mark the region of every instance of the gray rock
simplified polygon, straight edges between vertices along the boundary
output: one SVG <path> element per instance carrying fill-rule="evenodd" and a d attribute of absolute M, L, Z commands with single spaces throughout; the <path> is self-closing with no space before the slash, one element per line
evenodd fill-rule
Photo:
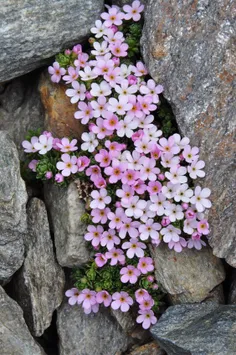
<path fill-rule="evenodd" d="M 0 322 L 0 341 L 1 355 L 45 355 L 45 352 L 41 348 L 36 342 L 30 333 L 24 320 L 22 311 L 18 304 L 9 297 L 0 286 L 0 315 L 1 313 Z"/>
<path fill-rule="evenodd" d="M 80 42 L 89 34 L 89 31 L 102 10 L 103 4 L 103 0 L 54 0 L 50 1 L 44 0 L 32 0 L 30 1 L 20 0 L 16 2 L 11 0 L 5 0 L 1 7 L 0 22 L 0 45 L 2 52 L 0 60 L 0 83 L 26 73 L 45 64 L 47 59 L 53 56 L 60 51 Z"/>
<path fill-rule="evenodd" d="M 27 209 L 28 215 L 28 232 L 25 238 L 26 257 L 23 266 L 17 275 L 16 280 L 14 278 L 16 299 L 23 310 L 25 319 L 33 335 L 38 337 L 42 335 L 45 329 L 50 326 L 54 310 L 59 307 L 63 299 L 64 291 L 64 275 L 63 271 L 56 261 L 53 252 L 53 244 L 50 235 L 49 225 L 47 218 L 47 214 L 44 203 L 37 198 L 33 198 L 30 202 Z"/>
<path fill-rule="evenodd" d="M 201 251 L 185 248 L 180 254 L 168 249 L 167 245 L 161 245 L 157 247 L 150 247 L 151 252 L 155 263 L 155 275 L 157 280 L 168 294 L 172 304 L 202 302 L 206 297 L 211 297 L 210 292 L 218 285 L 224 281 L 225 277 L 225 272 L 221 260 L 214 256 L 211 249 L 207 247 L 203 248 Z"/>
<path fill-rule="evenodd" d="M 120 6 L 118 7 L 122 7 L 127 4 L 130 5 L 132 4 L 134 0 L 112 0 L 112 4 L 115 5 Z M 147 0 L 141 0 L 140 3 L 144 5 L 149 1 Z"/>
<path fill-rule="evenodd" d="M 14 143 L 5 131 L 0 131 L 0 281 L 8 281 L 15 271 L 19 269 L 22 264 L 24 257 L 24 249 L 22 235 L 26 229 L 26 208 L 27 196 L 25 184 L 20 175 L 20 167 L 17 149 Z"/>
<path fill-rule="evenodd" d="M 236 329 L 236 306 L 220 305 L 210 303 L 205 304 L 191 305 L 179 305 L 168 308 L 156 324 L 151 328 L 151 332 L 154 338 L 167 353 L 169 355 L 231 355 L 236 354 L 235 329 Z"/>
<path fill-rule="evenodd" d="M 231 304 L 235 304 L 236 306 L 236 271 L 235 269 L 232 277 L 232 280 L 229 293 L 228 303 Z"/>
<path fill-rule="evenodd" d="M 71 267 L 80 266 L 90 260 L 90 254 L 87 248 L 87 242 L 83 239 L 87 229 L 87 225 L 81 222 L 80 218 L 85 212 L 83 200 L 79 199 L 76 184 L 72 183 L 67 187 L 60 187 L 50 184 L 45 184 L 45 189 L 44 193 L 46 205 L 48 210 L 52 225 L 56 250 L 57 259 L 60 265 L 66 267 Z"/>
<path fill-rule="evenodd" d="M 0 130 L 7 130 L 14 141 L 19 151 L 20 157 L 23 157 L 23 149 L 21 144 L 29 130 L 35 130 L 39 129 L 43 130 L 44 126 L 44 112 L 37 86 L 38 86 L 39 74 L 37 73 L 32 73 L 16 79 L 5 85 L 4 91 L 0 95 Z"/>
<path fill-rule="evenodd" d="M 58 310 L 57 327 L 59 338 L 59 351 L 60 355 L 114 355 L 127 349 L 129 342 L 129 338 L 110 314 L 107 309 L 100 308 L 99 312 L 95 314 L 91 314 L 87 315 L 83 313 L 82 307 L 77 305 L 71 307 L 66 301 Z"/>
<path fill-rule="evenodd" d="M 209 241 L 215 255 L 226 260 L 231 265 L 236 267 L 236 218 L 236 200 L 235 196 L 236 188 L 236 171 L 234 163 L 235 151 L 235 130 L 236 122 L 235 117 L 236 111 L 234 102 L 235 92 L 234 79 L 236 55 L 234 44 L 235 29 L 234 10 L 234 0 L 225 0 L 223 6 L 221 0 L 211 1 L 207 0 L 194 2 L 190 0 L 185 1 L 179 0 L 168 1 L 150 0 L 145 11 L 146 22 L 144 28 L 142 40 L 143 56 L 152 77 L 165 88 L 164 94 L 173 108 L 180 131 L 191 139 L 191 145 L 198 145 L 201 151 L 200 158 L 206 161 L 204 186 L 211 188 L 213 206 L 209 214 L 211 233 Z"/>

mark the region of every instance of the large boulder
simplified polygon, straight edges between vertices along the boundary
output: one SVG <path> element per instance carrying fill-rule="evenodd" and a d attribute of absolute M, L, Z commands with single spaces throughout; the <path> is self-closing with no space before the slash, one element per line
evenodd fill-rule
<path fill-rule="evenodd" d="M 4 85 L 2 93 L 0 93 L 0 130 L 7 130 L 14 141 L 19 151 L 20 156 L 23 156 L 23 150 L 21 144 L 29 130 L 37 130 L 39 129 L 43 130 L 44 126 L 44 110 L 40 98 L 38 90 L 39 73 L 34 72 L 13 80 L 9 83 Z"/>
<path fill-rule="evenodd" d="M 62 187 L 51 184 L 52 183 L 45 184 L 44 194 L 45 200 L 52 226 L 56 250 L 57 260 L 61 266 L 72 268 L 78 266 L 80 266 L 90 260 L 90 254 L 87 248 L 87 242 L 83 239 L 87 229 L 87 225 L 81 221 L 81 217 L 85 212 L 85 208 L 84 201 L 79 197 L 76 185 L 73 181 L 68 187 Z"/>
<path fill-rule="evenodd" d="M 0 26 L 0 47 L 2 50 L 0 61 L 0 83 L 14 78 L 45 64 L 46 60 L 62 50 L 80 42 L 88 35 L 90 29 L 102 10 L 103 4 L 102 0 L 34 0 L 30 1 L 20 0 L 16 1 L 10 0 L 5 0 L 1 7 Z"/>
<path fill-rule="evenodd" d="M 37 198 L 33 198 L 27 206 L 28 218 L 28 231 L 24 239 L 26 257 L 23 266 L 17 274 L 17 276 L 14 280 L 15 288 L 15 292 L 14 296 L 23 310 L 26 321 L 33 335 L 38 337 L 42 335 L 45 329 L 50 326 L 54 310 L 59 307 L 63 299 L 64 291 L 64 274 L 62 269 L 57 263 L 53 251 L 53 244 L 51 239 L 46 209 L 44 203 Z"/>
<path fill-rule="evenodd" d="M 18 304 L 9 297 L 7 295 L 4 291 L 2 287 L 0 287 L 0 315 L 1 313 L 0 322 L 0 349 L 1 355 L 45 355 L 45 353 L 42 349 L 36 342 L 30 333 L 24 320 L 22 311 Z"/>
<path fill-rule="evenodd" d="M 206 176 L 204 185 L 211 189 L 213 206 L 209 214 L 211 233 L 209 241 L 215 255 L 226 260 L 231 265 L 236 267 L 236 221 L 235 217 L 236 209 L 236 200 L 234 194 L 236 190 L 236 170 L 234 164 L 234 160 L 236 144 L 234 136 L 236 122 L 235 117 L 236 112 L 234 102 L 235 90 L 234 82 L 236 55 L 235 47 L 233 46 L 235 33 L 234 6 L 234 0 L 227 0 L 222 4 L 222 0 L 210 1 L 173 0 L 171 1 L 149 0 L 145 14 L 146 19 L 142 39 L 142 47 L 144 60 L 152 77 L 165 88 L 164 94 L 172 106 L 181 133 L 189 137 L 192 145 L 198 145 L 201 151 L 200 158 L 206 161 Z"/>
<path fill-rule="evenodd" d="M 40 78 L 39 87 L 40 94 L 43 105 L 45 109 L 45 129 L 51 132 L 53 136 L 58 138 L 69 137 L 80 139 L 83 131 L 86 130 L 86 126 L 81 124 L 80 120 L 74 119 L 74 114 L 77 109 L 77 104 L 72 104 L 69 97 L 67 97 L 65 93 L 67 86 L 62 84 L 56 84 L 51 82 L 50 76 L 47 72 L 43 72 Z"/>
<path fill-rule="evenodd" d="M 20 175 L 20 166 L 17 149 L 14 143 L 5 131 L 0 131 L 0 281 L 6 282 L 20 267 L 24 259 L 24 248 L 22 235 L 26 230 L 27 225 L 26 218 L 26 208 L 27 196 L 25 184 Z"/>
<path fill-rule="evenodd" d="M 76 305 L 71 307 L 66 300 L 58 310 L 57 323 L 57 327 L 59 339 L 59 355 L 115 355 L 118 353 L 126 351 L 130 341 L 130 339 L 111 315 L 107 309 L 101 309 L 98 313 L 86 315 L 81 306 Z"/>
<path fill-rule="evenodd" d="M 236 354 L 235 329 L 236 329 L 236 306 L 218 305 L 211 303 L 206 304 L 186 305 L 179 305 L 168 308 L 159 320 L 158 323 L 151 328 L 151 332 L 154 338 L 167 353 L 169 355 L 231 355 Z"/>
<path fill-rule="evenodd" d="M 157 247 L 150 247 L 150 248 L 155 265 L 155 273 L 156 279 L 161 285 L 165 292 L 167 292 L 172 304 L 201 302 L 207 298 L 211 299 L 211 292 L 216 286 L 220 285 L 225 280 L 225 272 L 221 260 L 212 255 L 212 250 L 208 247 L 203 248 L 201 251 L 186 248 L 180 253 L 171 250 L 165 245 L 161 245 Z"/>

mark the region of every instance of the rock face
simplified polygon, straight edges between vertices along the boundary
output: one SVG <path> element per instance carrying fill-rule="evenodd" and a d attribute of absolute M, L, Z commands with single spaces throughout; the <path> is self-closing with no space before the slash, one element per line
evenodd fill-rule
<path fill-rule="evenodd" d="M 0 63 L 0 83 L 26 73 L 46 63 L 46 59 L 51 57 L 62 50 L 80 42 L 87 36 L 95 20 L 98 18 L 103 6 L 103 0 L 53 0 L 49 2 L 46 0 L 30 1 L 20 0 L 16 2 L 12 0 L 6 0 L 1 8 L 0 27 L 0 45 L 2 52 Z"/>
<path fill-rule="evenodd" d="M 6 282 L 22 264 L 24 257 L 24 248 L 22 236 L 26 229 L 26 209 L 27 195 L 25 185 L 20 175 L 20 168 L 18 154 L 16 147 L 14 143 L 5 131 L 0 131 L 0 281 Z"/>
<path fill-rule="evenodd" d="M 231 306 L 223 305 L 219 306 L 207 303 L 209 304 L 187 305 L 180 305 L 168 308 L 159 320 L 158 323 L 151 328 L 152 335 L 169 355 L 231 355 L 236 353 L 235 333 L 236 325 L 236 306 Z"/>
<path fill-rule="evenodd" d="M 59 308 L 58 313 L 57 324 L 59 339 L 59 347 L 60 355 L 114 355 L 127 349 L 129 343 L 129 339 L 125 333 L 115 321 L 106 309 L 102 309 L 98 313 L 86 315 L 80 306 L 71 306 L 66 302 Z"/>
<path fill-rule="evenodd" d="M 52 225 L 56 250 L 57 259 L 60 265 L 66 267 L 71 267 L 79 266 L 88 261 L 90 257 L 86 242 L 83 238 L 87 228 L 86 224 L 82 223 L 80 219 L 85 212 L 83 200 L 79 199 L 76 184 L 72 183 L 66 188 L 59 187 L 51 184 L 45 184 L 45 189 L 44 193 L 46 205 L 48 209 Z"/>
<path fill-rule="evenodd" d="M 229 294 L 228 303 L 231 304 L 235 304 L 236 306 L 236 270 L 234 270 L 233 277 L 232 276 L 232 281 Z"/>
<path fill-rule="evenodd" d="M 24 312 L 24 316 L 32 334 L 38 337 L 42 335 L 45 329 L 50 326 L 54 310 L 59 307 L 63 299 L 64 291 L 64 274 L 62 269 L 56 262 L 53 252 L 53 245 L 50 235 L 49 226 L 47 218 L 47 213 L 43 202 L 37 198 L 33 198 L 28 205 L 28 231 L 24 241 L 26 253 L 26 257 L 23 266 L 19 272 L 15 281 L 16 295 L 17 300 Z"/>
<path fill-rule="evenodd" d="M 41 348 L 35 341 L 31 335 L 26 325 L 23 317 L 23 313 L 21 309 L 18 304 L 9 297 L 0 286 L 0 315 L 1 313 L 0 322 L 0 339 L 1 355 L 45 355 L 44 351 Z"/>
<path fill-rule="evenodd" d="M 7 130 L 14 141 L 19 151 L 20 156 L 23 156 L 23 150 L 21 144 L 29 130 L 44 129 L 44 114 L 43 106 L 41 102 L 38 90 L 39 73 L 32 73 L 20 78 L 18 78 L 3 86 L 3 90 L 0 94 L 0 130 Z"/>
<path fill-rule="evenodd" d="M 171 1 L 149 0 L 145 14 L 146 20 L 142 40 L 143 56 L 152 77 L 159 83 L 163 84 L 165 89 L 164 95 L 169 101 L 174 111 L 181 133 L 189 137 L 192 145 L 200 146 L 201 152 L 200 158 L 206 161 L 206 176 L 204 184 L 212 190 L 212 197 L 213 207 L 209 214 L 211 229 L 210 243 L 216 256 L 223 258 L 231 265 L 236 267 L 236 222 L 235 218 L 236 208 L 235 190 L 236 170 L 234 165 L 234 159 L 236 144 L 234 137 L 236 123 L 235 116 L 236 112 L 234 102 L 234 79 L 236 56 L 236 51 L 233 45 L 233 38 L 235 34 L 234 7 L 234 0 L 225 0 L 222 7 L 222 1 L 184 1 L 176 0 Z"/>
<path fill-rule="evenodd" d="M 80 139 L 82 132 L 87 128 L 79 122 L 81 121 L 74 118 L 74 114 L 77 109 L 77 104 L 71 104 L 69 97 L 66 96 L 65 92 L 68 87 L 62 84 L 55 84 L 51 82 L 49 74 L 46 72 L 41 75 L 39 87 L 42 102 L 44 106 L 45 110 L 45 129 L 49 131 L 56 137 L 60 138 L 67 137 L 71 137 L 75 138 Z"/>
<path fill-rule="evenodd" d="M 168 249 L 166 245 L 162 245 L 157 247 L 151 247 L 151 251 L 155 264 L 155 275 L 157 280 L 168 294 L 172 304 L 201 302 L 208 297 L 211 297 L 210 292 L 218 285 L 224 281 L 225 277 L 224 269 L 220 259 L 216 258 L 212 253 L 211 249 L 206 247 L 199 251 L 191 249 L 184 249 L 180 254 Z"/>
<path fill-rule="evenodd" d="M 164 355 L 166 354 L 164 350 L 161 349 L 157 343 L 153 342 L 146 344 L 137 348 L 129 353 L 128 355 Z"/>

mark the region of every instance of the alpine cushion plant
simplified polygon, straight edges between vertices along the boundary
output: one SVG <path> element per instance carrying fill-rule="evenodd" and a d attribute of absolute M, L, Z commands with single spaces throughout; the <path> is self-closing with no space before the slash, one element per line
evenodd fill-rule
<path fill-rule="evenodd" d="M 74 117 L 89 128 L 81 135 L 82 142 L 80 150 L 75 139 L 52 137 L 51 132 L 44 132 L 38 136 L 31 136 L 21 144 L 29 157 L 28 166 L 38 179 L 52 180 L 61 186 L 74 180 L 87 183 L 90 193 L 87 197 L 87 211 L 82 219 L 88 223 L 87 232 L 84 237 L 92 247 L 93 259 L 88 264 L 74 271 L 75 287 L 66 292 L 70 305 L 81 304 L 86 314 L 98 311 L 101 305 L 125 312 L 136 302 L 139 307 L 137 321 L 146 329 L 157 321 L 154 313 L 158 306 L 159 292 L 154 273 L 154 261 L 151 257 L 148 246 L 151 243 L 155 248 L 164 243 L 171 249 L 180 252 L 185 248 L 200 249 L 207 244 L 203 239 L 209 232 L 209 225 L 203 212 L 212 206 L 209 200 L 210 190 L 199 186 L 193 187 L 193 180 L 204 177 L 204 162 L 199 159 L 199 148 L 190 146 L 188 137 L 181 138 L 178 132 L 166 138 L 157 126 L 154 117 L 160 103 L 159 94 L 163 92 L 163 87 L 155 83 L 148 75 L 145 65 L 140 61 L 139 42 L 141 31 L 140 15 L 145 7 L 135 0 L 131 6 L 125 5 L 122 10 L 116 6 L 107 7 L 107 11 L 101 14 L 101 20 L 97 20 L 91 31 L 95 36 L 89 39 L 91 50 L 85 53 L 79 44 L 57 56 L 57 60 L 49 70 L 52 81 L 56 83 L 62 80 L 70 87 L 65 91 L 75 108 Z"/>

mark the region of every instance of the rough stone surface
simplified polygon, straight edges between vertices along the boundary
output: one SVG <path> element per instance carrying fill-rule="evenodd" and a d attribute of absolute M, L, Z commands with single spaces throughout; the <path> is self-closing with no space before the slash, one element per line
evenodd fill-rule
<path fill-rule="evenodd" d="M 38 87 L 39 73 L 32 73 L 16 79 L 4 85 L 4 89 L 0 95 L 0 130 L 7 130 L 14 141 L 19 151 L 20 156 L 23 156 L 23 150 L 21 144 L 29 130 L 44 129 L 44 110 L 39 96 Z"/>
<path fill-rule="evenodd" d="M 39 85 L 39 92 L 40 90 L 41 99 L 45 109 L 45 129 L 51 132 L 56 137 L 60 138 L 67 137 L 71 137 L 75 138 L 80 139 L 82 132 L 87 128 L 79 122 L 81 121 L 74 118 L 74 114 L 77 109 L 77 104 L 71 104 L 69 97 L 66 96 L 65 92 L 68 87 L 62 84 L 55 84 L 51 82 L 49 74 L 46 72 L 42 73 Z"/>
<path fill-rule="evenodd" d="M 210 296 L 210 292 L 218 285 L 224 281 L 225 277 L 225 272 L 221 260 L 214 256 L 211 249 L 206 247 L 199 251 L 191 249 L 184 249 L 180 254 L 168 249 L 166 245 L 161 245 L 158 247 L 150 247 L 155 264 L 155 274 L 156 278 L 161 284 L 163 288 L 169 295 L 172 304 L 201 302 L 206 298 Z"/>
<path fill-rule="evenodd" d="M 128 337 L 115 320 L 110 314 L 107 309 L 102 309 L 96 314 L 85 315 L 81 306 L 71 306 L 65 301 L 63 305 L 58 309 L 57 326 L 59 338 L 59 351 L 60 355 L 114 355 L 118 352 L 122 352 L 126 350 L 130 341 Z"/>
<path fill-rule="evenodd" d="M 236 327 L 236 306 L 218 305 L 211 303 L 206 304 L 190 305 L 179 305 L 168 308 L 159 320 L 158 323 L 151 328 L 151 333 L 168 355 L 232 355 L 236 353 L 235 331 Z"/>
<path fill-rule="evenodd" d="M 236 271 L 235 269 L 232 277 L 232 281 L 229 294 L 228 303 L 231 304 L 235 304 L 236 306 Z"/>
<path fill-rule="evenodd" d="M 42 335 L 45 329 L 50 326 L 54 310 L 59 307 L 63 299 L 64 291 L 64 275 L 63 271 L 56 261 L 53 252 L 53 248 L 45 206 L 43 202 L 37 198 L 33 198 L 28 205 L 27 209 L 28 215 L 28 231 L 25 237 L 24 241 L 26 252 L 26 257 L 23 266 L 18 273 L 15 281 L 15 291 L 16 299 L 23 310 L 26 321 L 33 335 L 38 337 Z"/>
<path fill-rule="evenodd" d="M 0 19 L 0 47 L 2 51 L 0 62 L 0 83 L 26 73 L 46 63 L 46 59 L 51 57 L 62 50 L 80 42 L 87 36 L 94 22 L 98 18 L 103 6 L 103 0 L 50 0 L 33 0 L 29 1 L 23 0 L 6 0 L 2 5 Z"/>
<path fill-rule="evenodd" d="M 45 352 L 41 348 L 35 341 L 31 335 L 26 325 L 23 317 L 23 313 L 21 309 L 18 304 L 9 297 L 8 297 L 2 287 L 0 287 L 0 315 L 1 313 L 0 322 L 0 341 L 1 355 L 45 355 Z"/>
<path fill-rule="evenodd" d="M 112 4 L 115 5 L 122 7 L 127 4 L 130 5 L 132 4 L 134 0 L 112 0 Z M 148 1 L 149 0 L 144 0 L 140 1 L 141 4 L 145 5 Z"/>
<path fill-rule="evenodd" d="M 57 259 L 60 265 L 66 267 L 71 267 L 79 266 L 89 260 L 90 256 L 84 236 L 87 228 L 86 224 L 82 223 L 80 219 L 85 212 L 83 200 L 79 199 L 77 189 L 75 184 L 71 183 L 68 187 L 64 188 L 49 184 L 45 184 L 45 189 L 44 193 L 46 205 L 49 213 L 49 217 L 51 221 L 56 249 L 56 253 Z"/>
<path fill-rule="evenodd" d="M 22 235 L 26 229 L 26 208 L 27 196 L 25 184 L 20 175 L 20 167 L 17 149 L 14 143 L 5 131 L 0 131 L 0 281 L 6 282 L 22 264 L 24 257 L 24 249 Z"/>
<path fill-rule="evenodd" d="M 206 162 L 204 185 L 209 187 L 212 191 L 211 199 L 214 205 L 209 214 L 209 220 L 211 227 L 210 243 L 216 256 L 223 258 L 231 265 L 236 267 L 236 218 L 236 200 L 235 196 L 236 188 L 236 171 L 234 163 L 236 144 L 235 138 L 236 112 L 234 101 L 235 93 L 234 80 L 235 76 L 236 50 L 234 45 L 235 27 L 233 0 L 217 1 L 203 0 L 199 1 L 185 0 L 175 0 L 169 1 L 149 0 L 145 14 L 146 20 L 142 40 L 143 56 L 152 77 L 159 83 L 163 84 L 165 89 L 164 95 L 169 101 L 174 111 L 179 128 L 182 133 L 190 138 L 191 144 L 199 146 L 201 151 L 200 158 Z"/>
<path fill-rule="evenodd" d="M 132 351 L 127 355 L 164 355 L 166 354 L 164 350 L 162 350 L 158 344 L 154 342 L 153 342 L 146 344 L 136 348 L 136 349 Z"/>

